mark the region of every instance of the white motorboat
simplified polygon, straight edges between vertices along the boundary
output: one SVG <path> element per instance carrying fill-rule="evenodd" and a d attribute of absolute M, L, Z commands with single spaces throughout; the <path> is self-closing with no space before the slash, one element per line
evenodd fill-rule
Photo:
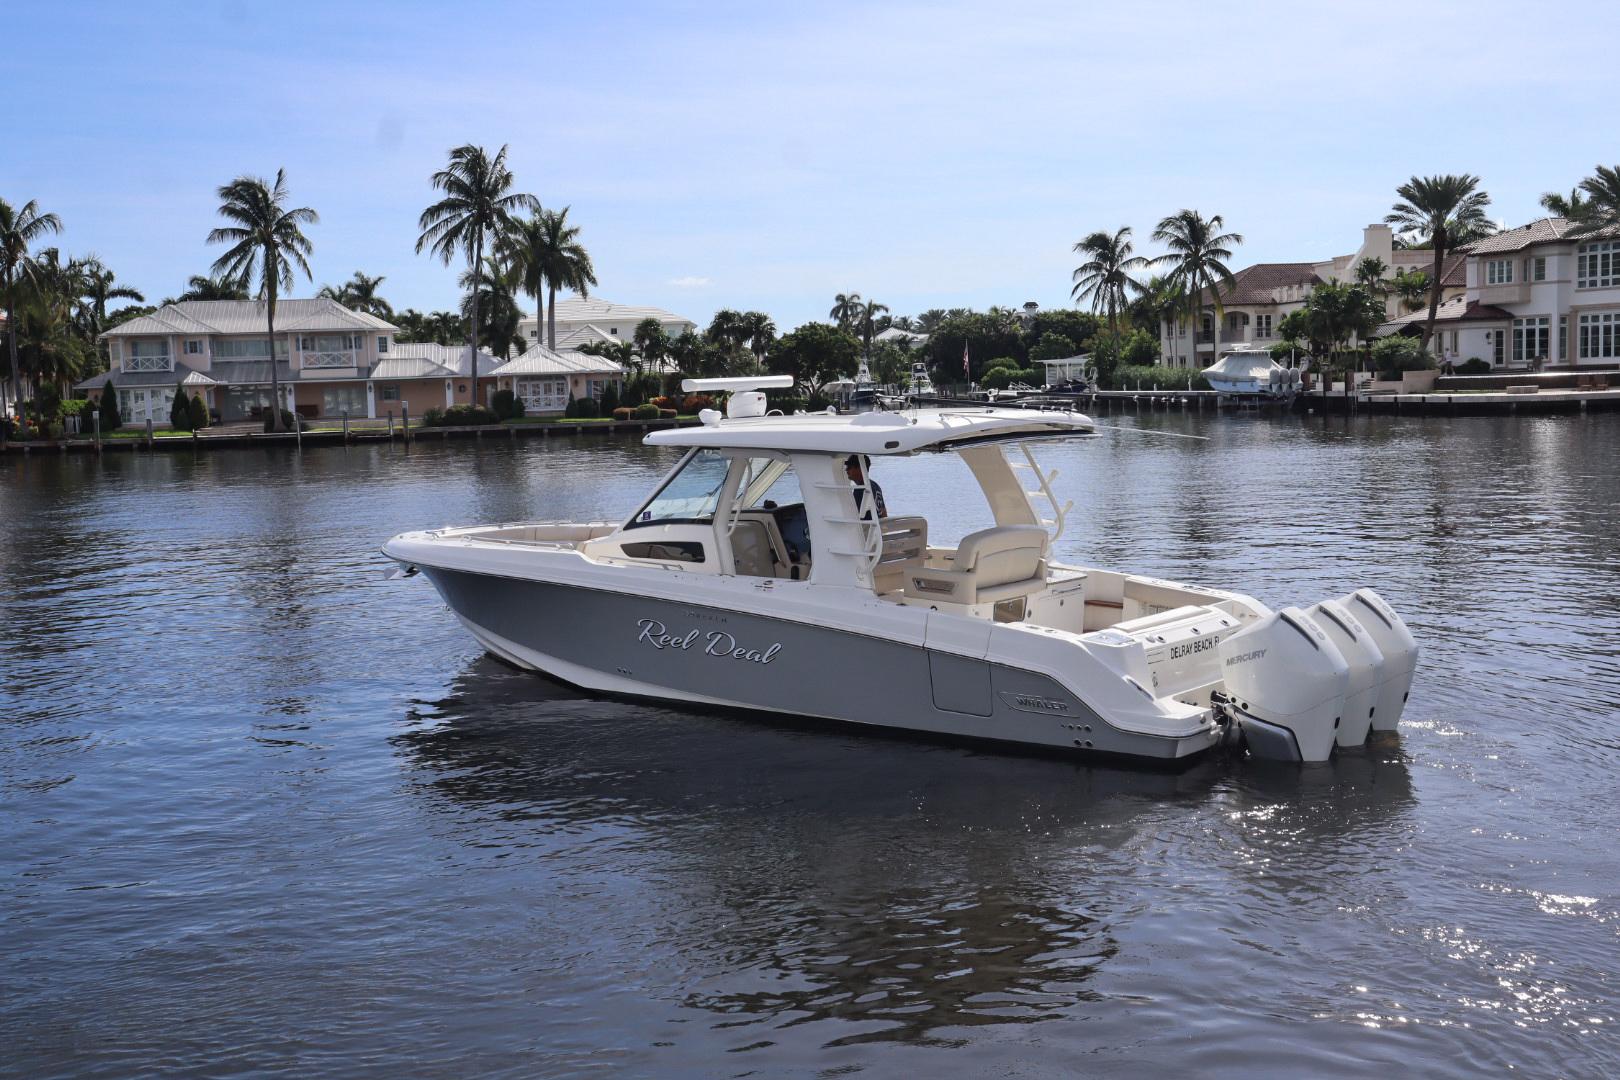
<path fill-rule="evenodd" d="M 1367 588 L 1306 608 L 1272 609 L 1243 594 L 1055 560 L 1053 552 L 1070 513 L 1031 454 L 1033 440 L 1090 436 L 1095 424 L 1077 412 L 967 407 L 857 414 L 767 414 L 763 388 L 792 385 L 788 377 L 686 381 L 688 392 L 731 391 L 725 416 L 706 410 L 700 426 L 655 431 L 646 443 L 685 448 L 680 461 L 625 521 L 499 524 L 404 533 L 385 543 L 386 555 L 429 578 L 464 625 L 487 650 L 512 663 L 599 693 L 828 719 L 869 726 L 1155 760 L 1186 759 L 1240 739 L 1255 756 L 1316 762 L 1397 724 L 1412 680 L 1418 647 L 1393 609 Z M 931 536 L 927 505 L 886 508 L 864 479 L 873 462 L 924 452 L 954 453 L 984 494 L 990 525 L 946 546 Z"/>
<path fill-rule="evenodd" d="M 1273 360 L 1268 350 L 1235 350 L 1200 372 L 1214 390 L 1226 394 L 1251 396 L 1290 397 L 1298 392 L 1300 387 L 1301 370 L 1280 365 Z"/>
<path fill-rule="evenodd" d="M 912 364 L 908 386 L 908 395 L 913 398 L 933 396 L 936 391 L 929 375 L 926 362 L 917 361 Z"/>

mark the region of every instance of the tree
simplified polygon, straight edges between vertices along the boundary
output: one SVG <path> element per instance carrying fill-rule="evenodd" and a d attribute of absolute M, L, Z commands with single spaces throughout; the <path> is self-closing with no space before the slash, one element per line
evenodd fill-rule
<path fill-rule="evenodd" d="M 1398 199 L 1385 221 L 1403 232 L 1414 233 L 1428 241 L 1434 252 L 1430 274 L 1429 310 L 1422 332 L 1422 344 L 1426 350 L 1432 337 L 1440 297 L 1444 260 L 1448 250 L 1488 234 L 1492 227 L 1484 212 L 1490 201 L 1488 194 L 1478 189 L 1479 178 L 1468 174 L 1448 175 L 1422 178 L 1415 176 L 1397 188 Z"/>
<path fill-rule="evenodd" d="M 547 348 L 556 348 L 555 320 L 556 293 L 560 289 L 572 290 L 582 297 L 588 297 L 590 287 L 597 284 L 590 255 L 579 241 L 580 227 L 568 224 L 567 217 L 570 207 L 557 211 L 539 211 L 535 216 L 518 222 L 501 240 L 507 256 L 518 264 L 523 288 L 535 299 L 537 327 L 545 323 Z M 542 297 L 543 293 L 549 294 L 549 311 Z"/>
<path fill-rule="evenodd" d="M 862 342 L 864 356 L 870 357 L 872 339 L 878 331 L 877 322 L 880 315 L 889 312 L 888 306 L 874 301 L 864 301 L 855 314 L 855 328 Z"/>
<path fill-rule="evenodd" d="M 20 285 L 36 276 L 37 267 L 29 252 L 34 243 L 45 236 L 61 233 L 61 220 L 53 213 L 41 213 L 35 200 L 30 200 L 17 210 L 0 198 L 0 302 L 6 307 L 11 390 L 11 401 L 14 406 L 20 401 L 21 383 L 18 338 L 18 290 Z"/>
<path fill-rule="evenodd" d="M 200 430 L 209 426 L 210 416 L 206 405 L 199 394 L 193 393 L 188 405 L 188 419 L 191 430 Z"/>
<path fill-rule="evenodd" d="M 778 340 L 768 359 L 768 366 L 773 373 L 792 375 L 797 385 L 803 387 L 807 397 L 817 397 L 828 381 L 855 374 L 859 354 L 860 343 L 844 329 L 824 323 L 812 322 L 803 325 Z"/>
<path fill-rule="evenodd" d="M 1197 356 L 1197 335 L 1202 325 L 1206 290 L 1213 301 L 1216 331 L 1214 335 L 1212 355 L 1219 356 L 1219 322 L 1223 312 L 1222 292 L 1234 288 L 1233 276 L 1226 263 L 1233 255 L 1229 245 L 1242 244 L 1242 235 L 1235 233 L 1221 233 L 1225 222 L 1220 214 L 1206 219 L 1196 210 L 1182 209 L 1175 214 L 1162 219 L 1152 235 L 1153 240 L 1168 245 L 1170 252 L 1152 261 L 1169 265 L 1166 285 L 1180 296 L 1192 315 L 1195 361 Z"/>
<path fill-rule="evenodd" d="M 718 345 L 725 351 L 741 350 L 749 335 L 741 313 L 730 309 L 721 309 L 716 311 L 704 336 L 710 343 Z"/>
<path fill-rule="evenodd" d="M 1284 319 L 1285 336 L 1292 336 L 1287 332 L 1302 333 L 1312 344 L 1312 355 L 1322 359 L 1325 355 L 1329 367 L 1346 370 L 1345 393 L 1349 397 L 1351 380 L 1348 375 L 1355 365 L 1353 360 L 1342 359 L 1342 348 L 1353 340 L 1368 338 L 1383 320 L 1385 313 L 1383 301 L 1362 285 L 1331 282 L 1316 287 L 1307 298 L 1304 308 Z M 1301 317 L 1293 323 L 1288 322 L 1296 315 Z"/>
<path fill-rule="evenodd" d="M 763 371 L 765 356 L 777 338 L 777 328 L 771 317 L 766 312 L 750 311 L 743 314 L 742 318 L 745 335 L 745 342 L 755 358 L 755 366 Z"/>
<path fill-rule="evenodd" d="M 247 286 L 244 282 L 216 276 L 192 275 L 187 282 L 187 289 L 177 297 L 166 298 L 162 301 L 163 305 L 192 301 L 244 301 L 250 299 Z"/>
<path fill-rule="evenodd" d="M 1585 234 L 1607 229 L 1620 229 L 1620 166 L 1611 167 L 1599 165 L 1595 169 L 1594 175 L 1581 181 L 1580 190 L 1585 196 L 1584 204 L 1577 215 L 1579 222 L 1578 233 Z"/>
<path fill-rule="evenodd" d="M 116 275 L 92 254 L 77 263 L 80 279 L 80 298 L 83 302 L 86 330 L 91 341 L 95 342 L 107 327 L 107 306 L 110 300 L 127 299 L 144 304 L 144 295 L 134 288 L 116 284 Z"/>
<path fill-rule="evenodd" d="M 834 321 L 840 329 L 848 331 L 855 321 L 863 301 L 859 293 L 838 293 L 835 298 L 835 302 L 829 313 L 828 317 Z"/>
<path fill-rule="evenodd" d="M 419 219 L 420 234 L 415 247 L 417 254 L 427 249 L 447 267 L 458 253 L 465 255 L 472 276 L 470 325 L 472 401 L 479 402 L 478 369 L 478 300 L 486 247 L 514 230 L 514 213 L 523 209 L 538 213 L 541 207 L 534 195 L 512 192 L 513 176 L 506 163 L 507 148 L 504 144 L 493 159 L 480 147 L 468 143 L 450 151 L 448 165 L 431 176 L 433 189 L 443 192 L 444 197 L 424 210 Z"/>
<path fill-rule="evenodd" d="M 272 432 L 285 431 L 276 360 L 274 321 L 278 290 L 293 288 L 295 267 L 311 278 L 307 258 L 313 246 L 300 227 L 319 223 L 318 213 L 307 207 L 288 209 L 284 170 L 278 169 L 273 187 L 258 177 L 242 176 L 218 189 L 220 215 L 236 224 L 212 229 L 206 242 L 232 245 L 212 266 L 214 275 L 249 286 L 257 278 L 259 298 L 266 303 L 269 355 L 272 384 Z"/>
<path fill-rule="evenodd" d="M 1131 298 L 1142 293 L 1144 288 L 1130 273 L 1150 265 L 1146 258 L 1133 255 L 1133 246 L 1129 238 L 1132 230 L 1127 225 L 1110 234 L 1105 231 L 1093 232 L 1074 245 L 1073 250 L 1085 256 L 1085 261 L 1073 271 L 1071 298 L 1077 301 L 1090 299 L 1093 312 L 1106 310 L 1110 335 L 1118 335 L 1117 313 L 1127 307 Z"/>
<path fill-rule="evenodd" d="M 974 381 L 986 368 L 986 361 L 996 357 L 1013 357 L 1022 366 L 1027 353 L 1022 327 L 1015 315 L 1005 309 L 992 308 L 989 312 L 980 313 L 959 309 L 952 310 L 930 335 L 925 348 L 935 383 L 946 384 Z M 970 371 L 963 371 L 964 352 L 970 360 Z"/>
<path fill-rule="evenodd" d="M 1078 355 L 1078 349 L 1070 338 L 1054 332 L 1049 332 L 1042 335 L 1035 345 L 1030 348 L 1028 356 L 1030 362 L 1064 359 Z"/>
<path fill-rule="evenodd" d="M 1063 355 L 1076 355 L 1088 351 L 1103 326 L 1101 319 L 1095 314 L 1070 308 L 1055 308 L 1036 312 L 1023 333 L 1024 340 L 1031 349 L 1048 335 L 1066 339 L 1074 345 L 1074 351 Z"/>
<path fill-rule="evenodd" d="M 169 418 L 170 427 L 174 430 L 181 431 L 190 430 L 190 415 L 189 404 L 182 387 L 177 386 L 173 394 Z"/>
<path fill-rule="evenodd" d="M 1402 269 L 1397 271 L 1393 286 L 1404 312 L 1411 313 L 1420 309 L 1429 289 L 1430 278 L 1426 272 L 1418 270 L 1408 271 Z"/>
<path fill-rule="evenodd" d="M 520 284 L 516 265 L 503 265 L 493 257 L 486 256 L 483 274 L 475 274 L 470 270 L 462 272 L 458 283 L 463 292 L 461 312 L 468 321 L 476 317 L 481 320 L 476 337 L 487 341 L 491 352 L 510 360 L 512 346 L 520 340 L 519 326 L 522 314 L 517 302 L 517 294 Z"/>
<path fill-rule="evenodd" d="M 62 384 L 84 376 L 95 356 L 93 341 L 74 311 L 79 307 L 83 281 L 80 265 L 75 259 L 64 262 L 58 248 L 44 248 L 31 258 L 32 271 L 13 284 L 9 327 L 14 330 L 20 370 L 31 374 L 36 385 L 36 405 L 47 397 L 47 389 L 60 397 Z"/>
<path fill-rule="evenodd" d="M 1585 214 L 1587 207 L 1586 199 L 1578 185 L 1567 197 L 1555 192 L 1544 192 L 1539 200 L 1539 205 L 1553 216 L 1573 220 L 1581 218 Z"/>
<path fill-rule="evenodd" d="M 331 299 L 347 308 L 363 312 L 384 320 L 393 321 L 394 313 L 390 305 L 377 291 L 385 276 L 369 276 L 357 270 L 348 281 L 338 288 L 325 284 L 319 291 L 318 296 Z"/>
<path fill-rule="evenodd" d="M 123 425 L 118 403 L 117 392 L 110 377 L 102 388 L 98 405 L 101 429 L 105 432 L 115 431 Z"/>

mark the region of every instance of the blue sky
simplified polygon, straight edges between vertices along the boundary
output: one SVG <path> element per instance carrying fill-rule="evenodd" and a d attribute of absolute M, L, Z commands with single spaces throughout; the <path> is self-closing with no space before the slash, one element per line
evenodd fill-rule
<path fill-rule="evenodd" d="M 452 308 L 456 272 L 413 252 L 417 216 L 432 197 L 427 178 L 456 143 L 508 144 L 519 186 L 549 205 L 571 205 L 608 299 L 667 307 L 704 323 L 717 307 L 769 310 L 783 330 L 826 313 L 834 293 L 854 289 L 905 314 L 933 307 L 1067 303 L 1073 241 L 1093 229 L 1132 225 L 1146 254 L 1153 223 L 1182 206 L 1219 214 L 1246 239 L 1234 262 L 1318 259 L 1354 250 L 1362 227 L 1386 214 L 1395 186 L 1413 173 L 1476 172 L 1493 198 L 1492 216 L 1516 225 L 1535 216 L 1540 192 L 1568 189 L 1598 163 L 1620 163 L 1613 51 L 1620 6 L 1609 4 L 1384 3 L 1330 4 L 795 4 L 205 3 L 169 5 L 12 0 L 0 86 L 0 195 L 16 204 L 33 197 L 64 220 L 67 252 L 94 252 L 152 300 L 176 293 L 218 254 L 205 245 L 221 182 L 285 167 L 295 200 L 320 211 L 309 293 L 358 269 L 387 276 L 383 292 L 397 307 Z"/>

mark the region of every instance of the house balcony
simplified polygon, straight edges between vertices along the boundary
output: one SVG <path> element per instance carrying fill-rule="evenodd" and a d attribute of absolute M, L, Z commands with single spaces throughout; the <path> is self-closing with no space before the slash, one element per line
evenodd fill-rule
<path fill-rule="evenodd" d="M 336 368 L 340 369 L 355 368 L 359 367 L 359 354 L 354 351 L 325 351 L 321 352 L 300 352 L 302 369 L 323 369 Z"/>

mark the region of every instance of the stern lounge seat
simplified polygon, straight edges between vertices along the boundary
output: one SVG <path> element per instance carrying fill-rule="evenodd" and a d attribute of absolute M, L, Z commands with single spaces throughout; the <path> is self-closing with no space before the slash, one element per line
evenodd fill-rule
<path fill-rule="evenodd" d="M 991 528 L 970 534 L 960 542 L 950 569 L 938 569 L 925 566 L 910 566 L 906 572 L 903 592 L 909 598 L 949 604 L 974 605 L 1026 598 L 1046 587 L 1047 558 L 1050 537 L 1045 528 L 1033 524 Z"/>

